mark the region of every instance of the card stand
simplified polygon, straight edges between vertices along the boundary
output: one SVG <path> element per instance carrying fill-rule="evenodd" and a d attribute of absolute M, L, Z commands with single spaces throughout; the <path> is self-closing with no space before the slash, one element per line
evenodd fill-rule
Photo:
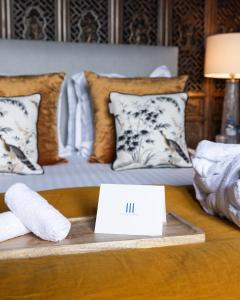
<path fill-rule="evenodd" d="M 141 236 L 123 235 L 101 234 L 94 234 L 95 217 L 85 217 L 70 219 L 72 226 L 70 233 L 65 240 L 55 243 L 41 240 L 32 234 L 28 234 L 24 236 L 19 237 L 0 243 L 0 259 L 11 259 L 59 255 L 76 254 L 110 250 L 135 248 L 147 248 L 171 246 L 196 243 L 200 243 L 205 241 L 205 233 L 200 229 L 185 220 L 174 213 L 167 213 L 167 223 L 164 225 L 163 236 Z"/>

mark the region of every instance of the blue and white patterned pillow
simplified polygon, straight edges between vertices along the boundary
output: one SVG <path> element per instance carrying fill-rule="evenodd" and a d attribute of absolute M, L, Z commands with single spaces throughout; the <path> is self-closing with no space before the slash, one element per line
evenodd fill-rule
<path fill-rule="evenodd" d="M 0 173 L 34 174 L 42 174 L 43 170 L 37 163 L 38 158 L 37 139 L 37 129 L 38 109 L 41 97 L 40 94 L 34 94 L 29 96 L 13 97 L 0 97 Z"/>
<path fill-rule="evenodd" d="M 121 170 L 135 168 L 166 167 L 191 167 L 192 165 L 188 153 L 185 138 L 185 108 L 187 100 L 187 93 L 148 95 L 140 96 L 124 94 L 112 92 L 110 96 L 111 102 L 109 105 L 110 111 L 115 116 L 116 134 L 116 159 L 113 164 L 113 170 Z"/>

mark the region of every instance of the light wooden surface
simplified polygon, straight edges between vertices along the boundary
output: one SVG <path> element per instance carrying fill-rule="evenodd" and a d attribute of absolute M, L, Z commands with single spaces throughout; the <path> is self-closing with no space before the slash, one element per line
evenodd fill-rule
<path fill-rule="evenodd" d="M 94 234 L 95 221 L 95 217 L 86 217 L 71 219 L 72 227 L 70 232 L 66 239 L 57 243 L 41 240 L 32 234 L 29 234 L 0 243 L 0 259 L 9 259 L 35 257 L 54 255 L 61 255 L 83 253 L 108 250 L 132 248 L 146 248 L 170 246 L 205 242 L 205 235 L 203 231 L 180 217 L 173 213 L 167 213 L 167 222 L 164 228 L 164 232 L 162 236 L 151 237 L 147 236 L 116 235 L 106 234 Z"/>

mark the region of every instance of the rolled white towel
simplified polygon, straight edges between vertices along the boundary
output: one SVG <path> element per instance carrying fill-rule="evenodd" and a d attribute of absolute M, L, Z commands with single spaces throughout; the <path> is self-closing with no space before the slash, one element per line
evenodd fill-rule
<path fill-rule="evenodd" d="M 64 217 L 61 213 L 52 206 L 42 197 L 37 193 L 32 190 L 24 184 L 20 183 L 16 183 L 9 188 L 5 194 L 5 203 L 9 208 L 20 220 L 26 227 L 36 235 L 41 238 L 45 240 L 54 241 L 59 241 L 64 239 L 68 234 L 71 228 L 71 224 L 68 219 Z"/>
<path fill-rule="evenodd" d="M 9 211 L 9 212 L 0 213 L 0 242 L 2 242 L 9 239 L 24 235 L 30 232 L 22 223 L 13 213 Z"/>

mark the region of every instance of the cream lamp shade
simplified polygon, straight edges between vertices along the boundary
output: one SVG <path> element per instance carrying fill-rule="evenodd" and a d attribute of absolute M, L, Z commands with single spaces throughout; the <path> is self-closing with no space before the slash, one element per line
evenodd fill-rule
<path fill-rule="evenodd" d="M 225 34 L 220 34 L 209 36 L 207 39 L 206 47 L 205 60 L 204 77 L 214 78 L 235 79 L 240 79 L 240 33 L 227 33 Z"/>

